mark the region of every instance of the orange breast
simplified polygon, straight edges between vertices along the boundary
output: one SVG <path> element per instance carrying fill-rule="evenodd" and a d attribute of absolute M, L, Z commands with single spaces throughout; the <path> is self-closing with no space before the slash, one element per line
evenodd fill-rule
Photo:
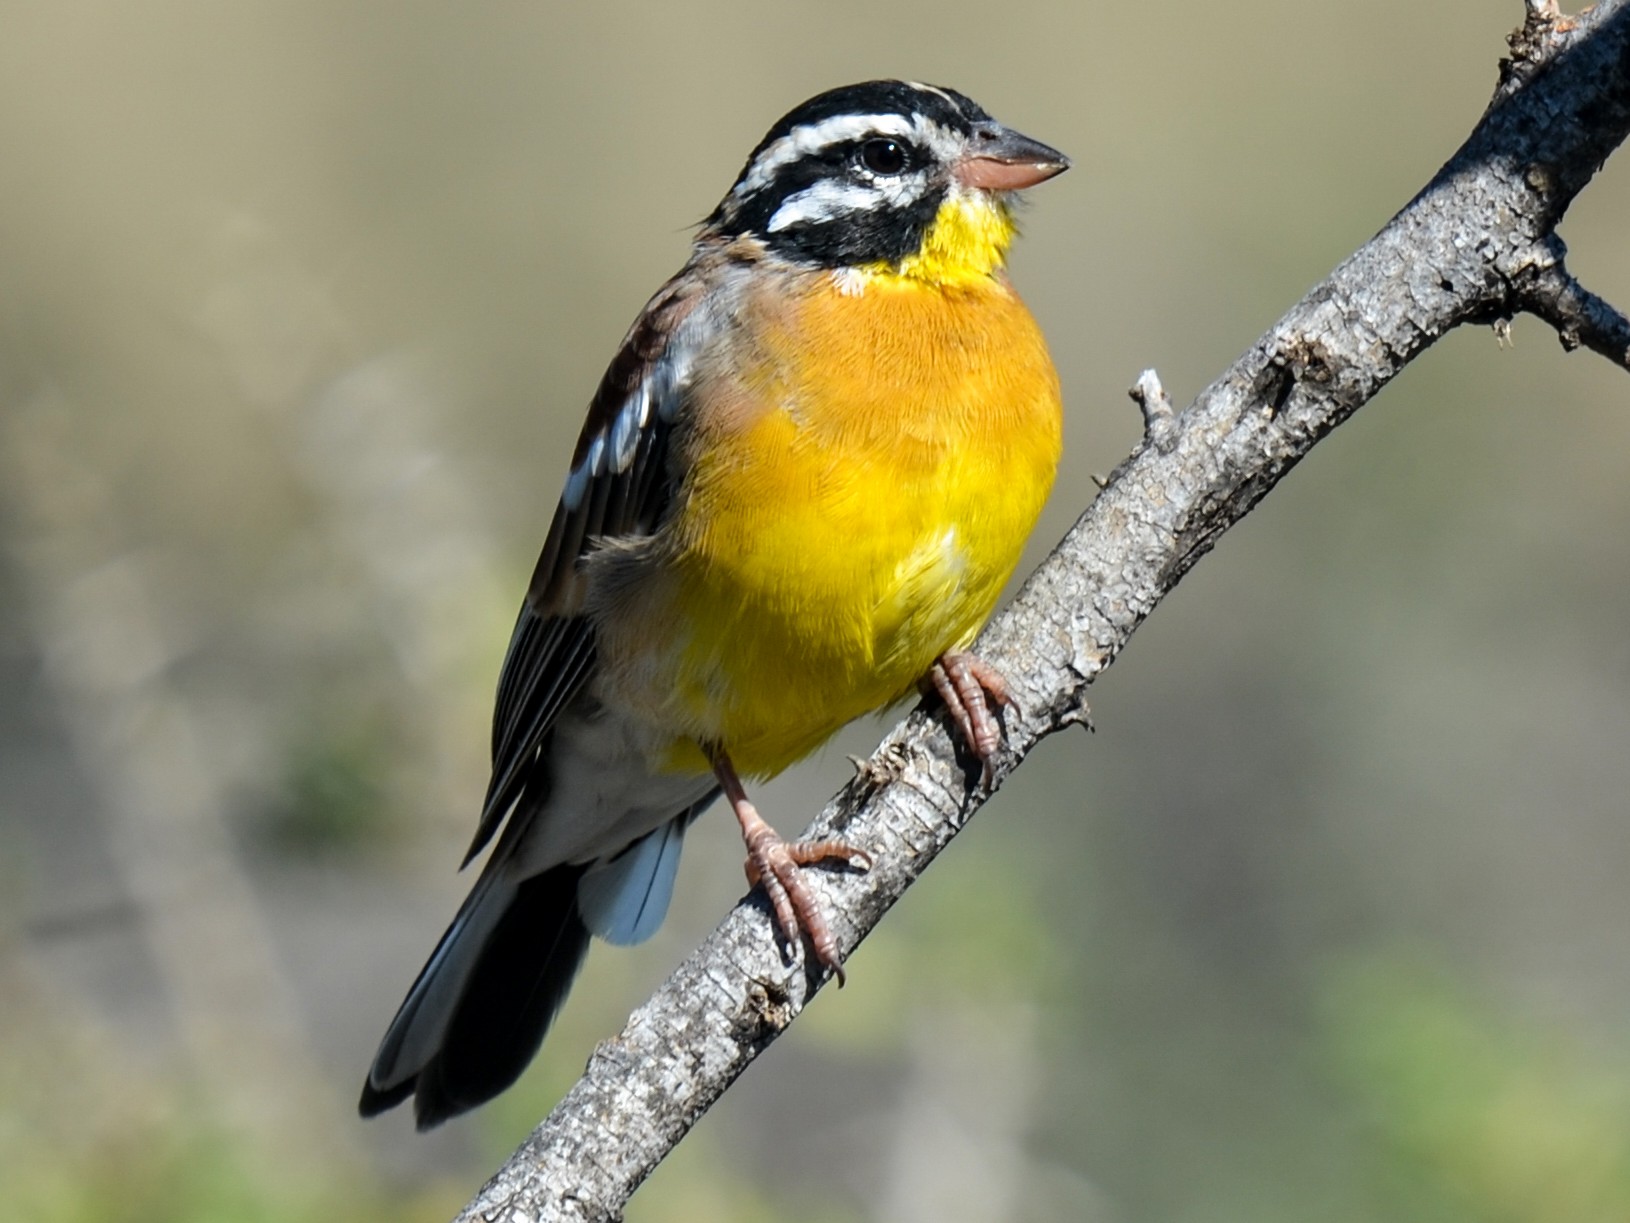
<path fill-rule="evenodd" d="M 627 697 L 658 722 L 684 728 L 684 738 L 723 743 L 743 774 L 771 774 L 809 752 L 851 719 L 902 698 L 944 650 L 964 647 L 987 619 L 1050 490 L 1060 450 L 1061 413 L 1057 378 L 1035 322 L 1003 279 L 949 289 L 877 276 L 857 295 L 823 272 L 794 295 L 754 301 L 749 317 L 765 321 L 729 366 L 707 368 L 695 392 L 720 409 L 701 416 L 684 444 L 689 467 L 661 573 L 641 595 L 646 613 L 658 621 L 641 632 L 607 635 L 608 663 L 637 678 Z M 673 763 L 700 768 L 700 754 L 680 743 Z"/>

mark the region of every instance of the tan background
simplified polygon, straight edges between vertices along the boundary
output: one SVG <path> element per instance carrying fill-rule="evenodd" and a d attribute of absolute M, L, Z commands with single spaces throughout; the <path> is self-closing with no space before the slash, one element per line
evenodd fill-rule
<path fill-rule="evenodd" d="M 1035 548 L 1059 535 L 1138 433 L 1124 389 L 1151 364 L 1181 404 L 1410 196 L 1450 153 L 1483 108 L 1517 3 L 855 4 L 11 3 L 0 10 L 0 1217 L 49 1220 L 436 1219 L 451 1213 L 571 1080 L 589 1052 L 742 891 L 739 844 L 721 816 L 698 827 L 667 929 L 636 952 L 598 948 L 534 1071 L 497 1105 L 421 1139 L 400 1114 L 364 1127 L 350 1111 L 376 1038 L 467 884 L 452 871 L 474 820 L 495 668 L 589 392 L 633 312 L 684 257 L 686 237 L 775 117 L 819 88 L 883 74 L 950 83 L 1077 162 L 1036 194 L 1013 272 L 1051 337 L 1069 400 L 1068 459 Z M 1623 375 L 1519 319 L 1511 349 L 1482 329 L 1452 336 L 1311 457 L 1164 605 L 1095 693 L 1099 733 L 1048 744 L 853 960 L 849 989 L 826 994 L 634 1200 L 631 1220 L 1603 1220 L 1630 1217 L 1630 750 L 1630 396 Z M 1563 229 L 1587 284 L 1630 305 L 1630 157 L 1618 155 Z M 776 823 L 797 830 L 879 732 L 867 723 L 759 796 Z"/>

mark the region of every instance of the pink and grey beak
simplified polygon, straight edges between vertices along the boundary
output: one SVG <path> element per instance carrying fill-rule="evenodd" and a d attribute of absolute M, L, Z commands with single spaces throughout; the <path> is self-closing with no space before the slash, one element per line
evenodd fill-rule
<path fill-rule="evenodd" d="M 1070 160 L 1057 150 L 992 121 L 979 124 L 975 129 L 967 150 L 952 166 L 952 178 L 965 187 L 994 191 L 1014 191 L 1028 188 L 1060 174 L 1070 166 Z"/>

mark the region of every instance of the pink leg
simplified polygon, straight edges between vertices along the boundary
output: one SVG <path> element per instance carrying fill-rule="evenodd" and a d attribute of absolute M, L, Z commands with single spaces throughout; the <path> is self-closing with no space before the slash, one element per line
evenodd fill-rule
<path fill-rule="evenodd" d="M 819 961 L 833 972 L 841 988 L 846 980 L 834 939 L 817 902 L 801 877 L 802 866 L 837 859 L 870 868 L 871 860 L 867 853 L 839 841 L 787 843 L 764 821 L 748 797 L 729 757 L 721 747 L 709 751 L 714 773 L 739 822 L 747 851 L 746 873 L 750 885 L 763 885 L 770 899 L 781 932 L 791 943 L 806 936 Z"/>
<path fill-rule="evenodd" d="M 972 653 L 958 651 L 944 653 L 928 674 L 927 680 L 946 706 L 951 719 L 965 743 L 983 763 L 985 783 L 991 780 L 994 757 L 1000 745 L 1002 734 L 1001 726 L 991 707 L 992 700 L 999 706 L 1016 708 L 1017 704 L 1000 672 Z"/>

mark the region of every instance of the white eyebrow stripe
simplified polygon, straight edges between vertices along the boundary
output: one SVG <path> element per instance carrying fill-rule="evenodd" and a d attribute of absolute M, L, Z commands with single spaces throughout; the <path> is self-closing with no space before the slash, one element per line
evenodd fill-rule
<path fill-rule="evenodd" d="M 864 115 L 848 114 L 836 115 L 816 123 L 796 127 L 763 150 L 731 193 L 739 198 L 765 186 L 779 169 L 827 147 L 869 135 L 878 135 L 911 138 L 919 132 L 914 118 L 895 113 L 878 113 Z"/>
<path fill-rule="evenodd" d="M 918 126 L 921 141 L 942 160 L 949 161 L 962 150 L 965 144 L 965 137 L 956 130 L 924 118 Z"/>

